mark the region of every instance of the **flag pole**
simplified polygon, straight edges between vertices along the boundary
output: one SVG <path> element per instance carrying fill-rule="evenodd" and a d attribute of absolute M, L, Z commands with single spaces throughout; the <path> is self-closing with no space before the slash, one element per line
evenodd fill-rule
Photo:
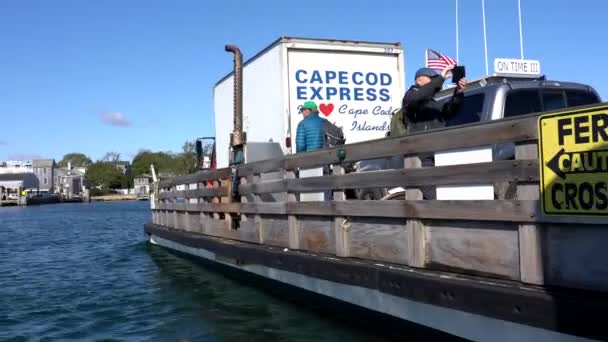
<path fill-rule="evenodd" d="M 458 11 L 458 0 L 455 0 L 455 4 L 456 20 L 456 61 L 459 62 L 459 30 Z"/>
<path fill-rule="evenodd" d="M 484 43 L 484 49 L 485 61 L 485 65 L 486 75 L 490 74 L 489 73 L 488 66 L 487 46 L 486 24 L 485 7 L 485 0 L 482 0 L 482 15 L 483 23 Z"/>
<path fill-rule="evenodd" d="M 520 49 L 521 59 L 524 59 L 523 41 L 522 24 L 521 5 L 521 0 L 518 0 L 518 9 L 519 27 L 520 45 Z"/>

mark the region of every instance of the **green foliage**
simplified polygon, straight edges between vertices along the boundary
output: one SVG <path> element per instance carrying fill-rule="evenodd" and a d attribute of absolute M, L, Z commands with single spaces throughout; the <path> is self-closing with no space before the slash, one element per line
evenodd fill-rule
<path fill-rule="evenodd" d="M 167 172 L 171 170 L 174 166 L 173 164 L 174 158 L 172 154 L 166 152 L 162 152 L 140 151 L 134 158 L 132 164 L 132 169 L 134 177 L 140 176 L 144 174 L 150 174 L 150 165 L 153 164 L 157 172 Z"/>
<path fill-rule="evenodd" d="M 91 188 L 90 191 L 90 196 L 101 196 L 113 194 L 114 192 L 108 189 L 104 189 L 104 190 L 96 188 Z"/>
<path fill-rule="evenodd" d="M 129 178 L 120 171 L 113 163 L 109 162 L 100 161 L 92 164 L 88 167 L 85 177 L 88 188 L 100 188 L 101 190 L 127 188 L 129 184 Z"/>
<path fill-rule="evenodd" d="M 153 152 L 145 150 L 138 153 L 134 158 L 132 164 L 133 176 L 136 177 L 146 174 L 150 174 L 150 165 L 153 164 L 157 173 L 160 173 L 176 175 L 184 175 L 192 173 L 197 170 L 197 161 L 195 143 L 186 141 L 182 147 L 182 153 L 177 154 L 169 152 Z"/>
<path fill-rule="evenodd" d="M 196 172 L 197 168 L 197 163 L 196 146 L 195 142 L 186 141 L 183 145 L 181 153 L 163 152 L 154 152 L 147 150 L 141 151 L 133 158 L 131 174 L 125 175 L 115 166 L 115 162 L 120 161 L 120 154 L 115 152 L 109 152 L 105 154 L 101 160 L 93 163 L 84 155 L 77 153 L 73 153 L 66 155 L 62 161 L 67 165 L 67 160 L 71 161 L 73 166 L 79 166 L 83 163 L 87 162 L 88 168 L 85 177 L 88 187 L 92 192 L 102 194 L 108 193 L 112 189 L 129 188 L 133 186 L 133 178 L 146 174 L 150 174 L 150 165 L 153 164 L 158 174 L 176 175 L 184 175 Z M 211 154 L 212 145 L 203 145 L 204 154 Z"/>
<path fill-rule="evenodd" d="M 119 161 L 120 161 L 120 153 L 114 152 L 107 152 L 101 160 L 105 162 L 111 162 L 115 163 Z"/>
<path fill-rule="evenodd" d="M 63 159 L 59 162 L 59 166 L 65 168 L 68 166 L 68 162 L 71 162 L 72 167 L 79 167 L 83 166 L 85 167 L 91 164 L 92 164 L 92 160 L 84 154 L 82 153 L 73 152 L 75 153 L 69 153 L 65 155 L 64 155 Z"/>
<path fill-rule="evenodd" d="M 196 146 L 195 142 L 186 141 L 182 147 L 182 153 L 176 158 L 176 162 L 177 162 L 179 166 L 179 170 L 185 174 L 189 174 L 195 172 L 197 169 L 197 163 Z"/>

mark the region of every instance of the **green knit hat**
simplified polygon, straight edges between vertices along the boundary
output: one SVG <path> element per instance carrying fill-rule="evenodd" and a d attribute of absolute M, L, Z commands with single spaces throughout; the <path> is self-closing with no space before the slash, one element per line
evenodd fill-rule
<path fill-rule="evenodd" d="M 301 109 L 308 109 L 314 112 L 317 111 L 317 106 L 315 102 L 313 101 L 306 101 L 301 107 Z"/>

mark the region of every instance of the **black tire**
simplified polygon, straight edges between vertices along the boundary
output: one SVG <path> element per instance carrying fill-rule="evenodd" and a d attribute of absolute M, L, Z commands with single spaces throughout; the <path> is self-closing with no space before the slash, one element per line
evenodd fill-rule
<path fill-rule="evenodd" d="M 386 194 L 387 193 L 385 189 L 381 188 L 373 188 L 369 189 L 363 189 L 357 190 L 357 199 L 362 200 L 381 200 Z"/>

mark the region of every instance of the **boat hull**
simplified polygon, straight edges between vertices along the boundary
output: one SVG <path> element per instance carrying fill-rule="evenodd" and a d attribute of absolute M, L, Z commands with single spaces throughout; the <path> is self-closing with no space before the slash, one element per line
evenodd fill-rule
<path fill-rule="evenodd" d="M 593 307 L 572 308 L 539 290 L 523 289 L 503 283 L 491 283 L 463 277 L 450 277 L 444 274 L 430 274 L 371 262 L 347 260 L 278 248 L 209 237 L 149 224 L 145 229 L 151 243 L 204 261 L 208 264 L 219 266 L 230 271 L 263 279 L 268 282 L 282 285 L 363 309 L 399 320 L 407 324 L 413 323 L 458 337 L 479 341 L 579 341 L 603 339 L 600 320 L 603 315 L 594 317 Z M 505 308 L 521 302 L 529 303 L 531 307 L 519 307 L 520 311 L 507 315 Z M 584 323 L 577 310 L 582 310 L 587 313 Z M 557 309 L 569 309 L 568 313 Z M 577 335 L 592 337 L 588 339 Z"/>

